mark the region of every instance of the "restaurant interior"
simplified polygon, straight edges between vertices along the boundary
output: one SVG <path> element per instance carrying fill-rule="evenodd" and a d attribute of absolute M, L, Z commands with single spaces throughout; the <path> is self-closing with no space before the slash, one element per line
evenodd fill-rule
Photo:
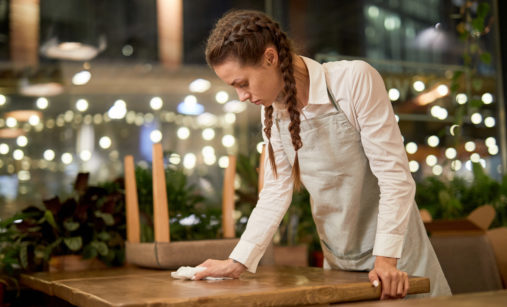
<path fill-rule="evenodd" d="M 297 53 L 320 62 L 364 60 L 380 73 L 402 135 L 411 174 L 416 184 L 415 200 L 431 242 L 454 296 L 445 299 L 417 298 L 419 304 L 455 306 L 466 301 L 479 306 L 505 306 L 507 299 L 507 129 L 505 105 L 507 22 L 500 17 L 507 7 L 501 0 L 215 0 L 0 0 L 0 306 L 304 306 L 329 306 L 337 303 L 367 301 L 364 306 L 375 305 L 381 291 L 369 286 L 367 273 L 336 272 L 342 275 L 323 274 L 323 251 L 312 217 L 309 193 L 304 189 L 295 191 L 290 204 L 256 273 L 244 273 L 239 280 L 176 283 L 168 274 L 183 265 L 195 266 L 208 258 L 227 257 L 246 227 L 263 185 L 264 153 L 260 107 L 239 98 L 234 88 L 222 81 L 206 63 L 204 53 L 207 37 L 218 19 L 231 9 L 261 10 L 276 20 L 291 38 Z M 414 295 L 429 292 L 429 281 L 421 275 L 410 280 Z M 170 264 L 174 253 L 179 265 Z"/>

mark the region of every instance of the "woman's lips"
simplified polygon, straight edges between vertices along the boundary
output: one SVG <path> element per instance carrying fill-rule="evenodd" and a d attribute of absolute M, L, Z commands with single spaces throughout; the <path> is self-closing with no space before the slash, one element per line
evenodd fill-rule
<path fill-rule="evenodd" d="M 252 102 L 257 105 L 261 105 L 261 100 L 257 100 L 255 101 Z"/>

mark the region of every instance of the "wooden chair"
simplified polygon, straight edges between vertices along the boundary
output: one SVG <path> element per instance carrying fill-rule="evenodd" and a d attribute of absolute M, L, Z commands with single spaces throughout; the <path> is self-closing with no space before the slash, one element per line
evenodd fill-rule
<path fill-rule="evenodd" d="M 140 229 L 137 192 L 135 177 L 135 169 L 133 155 L 126 156 L 124 160 L 125 168 L 126 207 L 127 223 L 126 259 L 128 263 L 144 267 L 171 269 L 176 269 L 181 266 L 195 266 L 210 258 L 217 259 L 226 259 L 240 239 L 235 238 L 233 213 L 234 209 L 234 181 L 236 165 L 236 156 L 229 156 L 229 164 L 225 171 L 223 191 L 223 226 L 224 239 L 186 241 L 170 242 L 169 216 L 167 199 L 162 147 L 159 143 L 153 145 L 153 202 L 155 242 L 140 242 Z M 274 263 L 273 249 L 271 245 L 260 263 L 265 265 Z"/>

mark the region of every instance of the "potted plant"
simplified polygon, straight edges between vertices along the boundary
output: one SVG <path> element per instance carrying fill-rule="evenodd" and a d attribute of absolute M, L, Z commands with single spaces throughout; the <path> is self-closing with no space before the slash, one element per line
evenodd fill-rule
<path fill-rule="evenodd" d="M 473 181 L 467 182 L 464 178 L 456 176 L 449 180 L 445 180 L 440 177 L 432 176 L 425 178 L 417 184 L 416 195 L 416 201 L 420 207 L 428 210 L 434 219 L 455 219 L 465 217 L 478 207 L 487 204 L 492 205 L 496 212 L 495 219 L 491 226 L 494 227 L 507 226 L 507 175 L 499 182 L 487 175 L 482 167 L 479 163 L 473 163 Z"/>
<path fill-rule="evenodd" d="M 57 257 L 71 255 L 73 259 L 99 259 L 104 265 L 121 265 L 124 259 L 125 215 L 122 181 L 118 180 L 98 186 L 88 186 L 88 173 L 80 173 L 77 178 L 74 188 L 74 194 L 63 201 L 56 197 L 44 201 L 41 207 L 31 206 L 16 214 L 12 217 L 0 222 L 0 256 L 3 272 L 11 276 L 16 276 L 21 272 L 29 272 L 62 268 L 67 262 Z M 89 265 L 97 262 L 88 260 Z"/>
<path fill-rule="evenodd" d="M 189 178 L 181 167 L 172 166 L 165 169 L 167 197 L 171 232 L 170 231 L 171 241 L 197 240 L 210 239 L 217 239 L 221 237 L 221 207 L 206 203 L 205 199 L 196 185 L 189 182 Z M 141 242 L 153 242 L 154 238 L 153 227 L 153 196 L 152 173 L 151 168 L 136 167 L 135 174 L 136 178 L 141 229 Z"/>

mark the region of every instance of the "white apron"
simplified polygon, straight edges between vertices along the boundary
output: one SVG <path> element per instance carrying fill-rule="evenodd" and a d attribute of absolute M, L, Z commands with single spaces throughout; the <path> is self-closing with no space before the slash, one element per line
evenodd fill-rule
<path fill-rule="evenodd" d="M 328 89 L 328 93 L 337 111 L 301 121 L 301 137 L 303 145 L 298 154 L 302 182 L 311 195 L 311 204 L 313 217 L 320 238 L 325 260 L 325 268 L 360 271 L 369 271 L 373 269 L 375 258 L 372 254 L 376 232 L 380 191 L 377 179 L 372 172 L 362 146 L 359 133 L 349 122 L 346 115 L 342 112 Z M 413 276 L 424 276 L 430 279 L 431 290 L 429 294 L 416 296 L 435 296 L 452 294 L 427 235 L 414 200 L 411 212 L 401 257 L 398 262 L 398 268 Z M 279 132 L 284 151 L 292 164 L 295 156 L 288 127 L 290 121 L 286 119 L 282 120 L 275 114 L 275 125 Z"/>

